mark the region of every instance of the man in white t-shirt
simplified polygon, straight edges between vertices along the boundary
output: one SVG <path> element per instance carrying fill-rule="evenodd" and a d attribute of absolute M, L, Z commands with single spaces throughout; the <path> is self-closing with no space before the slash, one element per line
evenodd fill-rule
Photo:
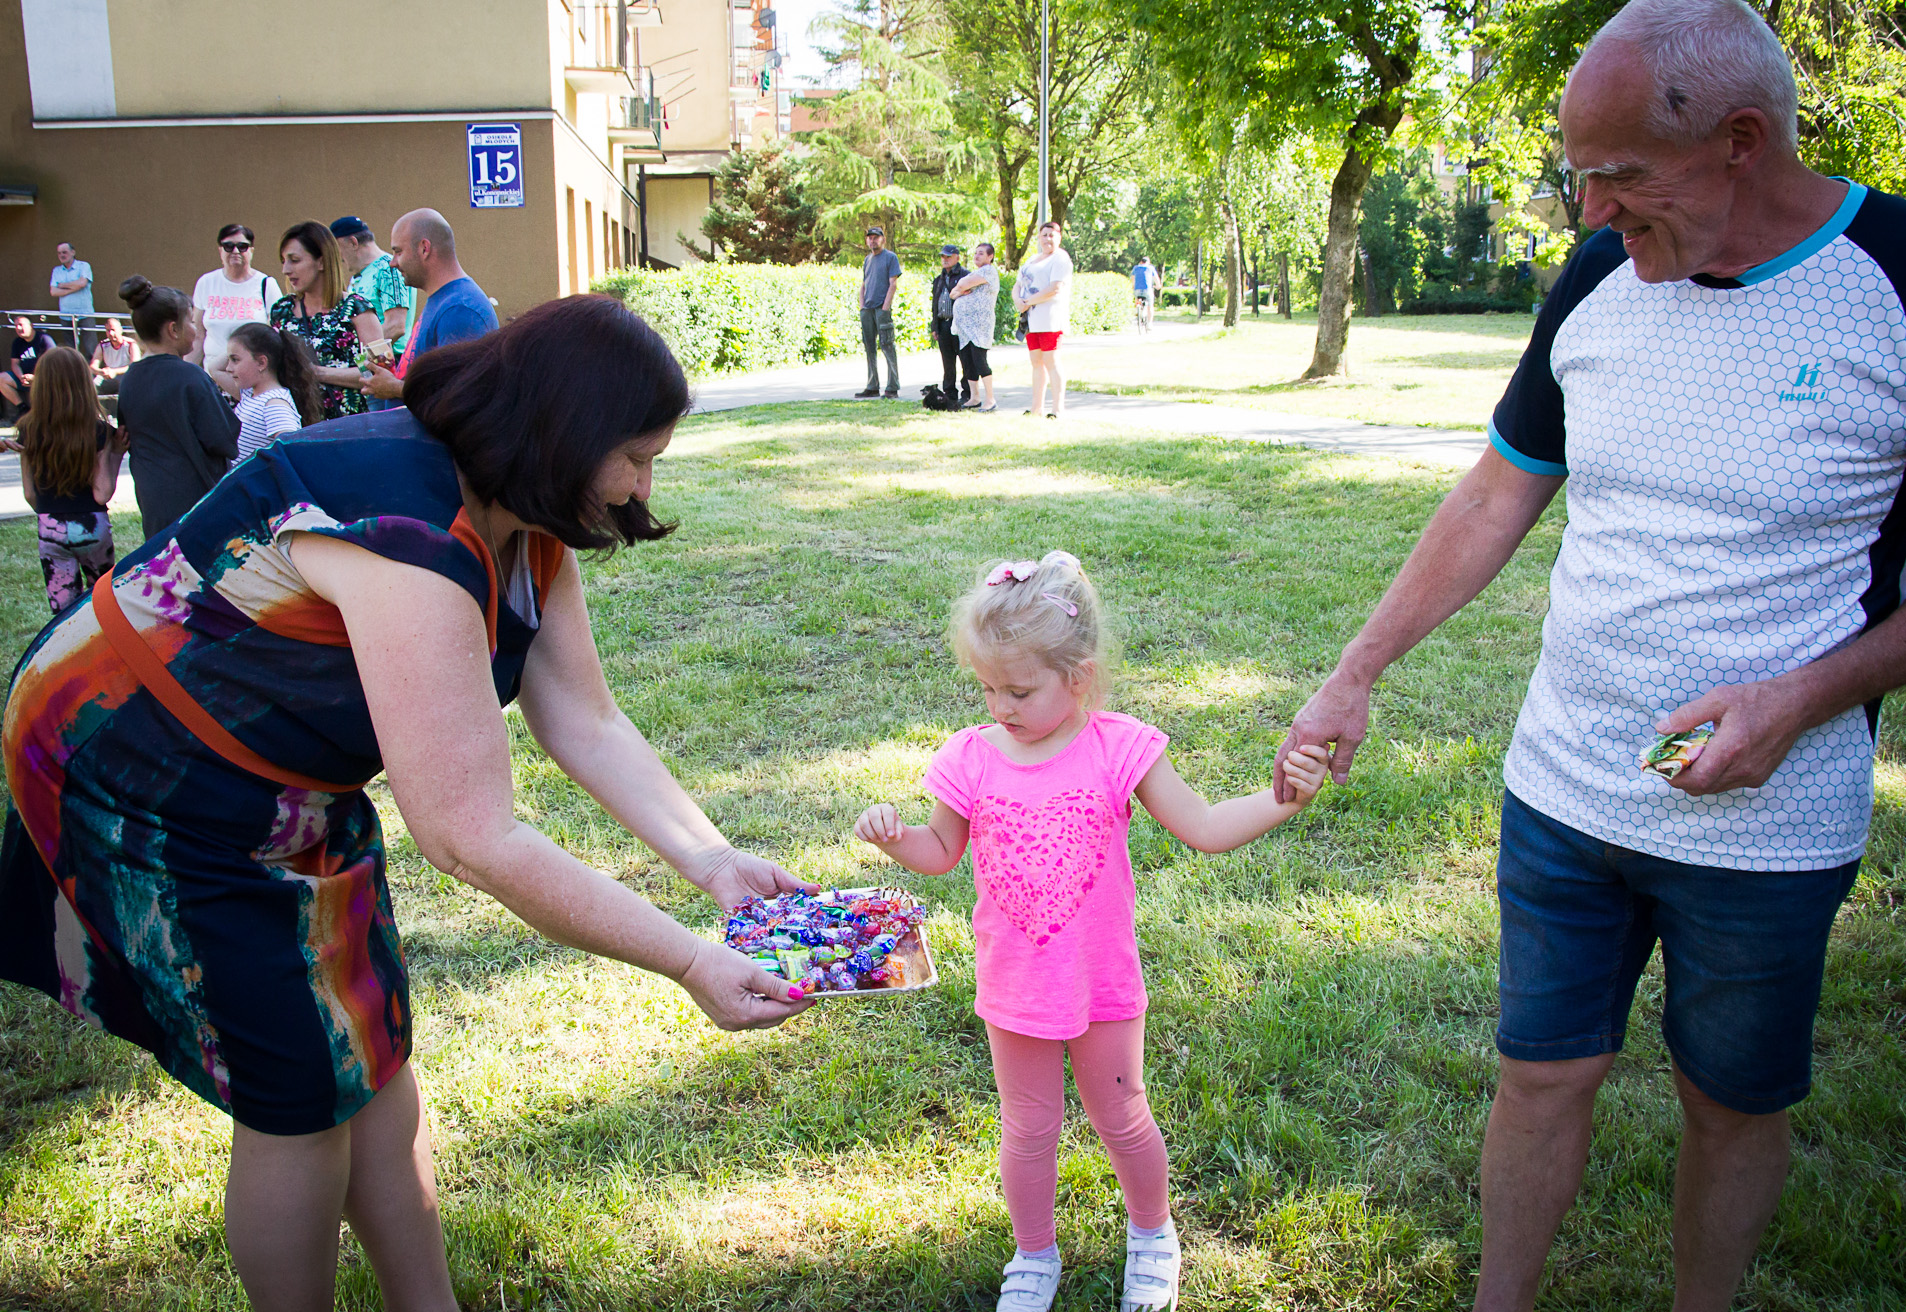
<path fill-rule="evenodd" d="M 1069 294 L 1074 262 L 1062 246 L 1062 226 L 1057 219 L 1047 219 L 1037 233 L 1038 253 L 1021 267 L 1014 288 L 1014 305 L 1027 316 L 1026 345 L 1032 372 L 1032 401 L 1028 414 L 1046 413 L 1052 418 L 1064 417 L 1065 383 L 1059 360 L 1060 342 L 1069 325 Z M 1052 395 L 1052 411 L 1044 412 L 1048 384 Z"/>
<path fill-rule="evenodd" d="M 1789 1157 L 1788 1108 L 1807 1096 L 1828 935 L 1866 848 L 1878 699 L 1906 681 L 1906 615 L 1899 608 L 1906 540 L 1906 201 L 1807 170 L 1796 155 L 1796 94 L 1788 56 L 1760 16 L 1738 0 L 1632 0 L 1592 41 L 1570 78 L 1560 114 L 1568 165 L 1584 178 L 1584 223 L 1596 227 L 1553 289 L 1489 432 L 1491 448 L 1444 502 L 1376 611 L 1295 721 L 1280 752 L 1331 742 L 1340 783 L 1365 732 L 1376 677 L 1490 583 L 1565 483 L 1569 516 L 1552 575 L 1542 652 L 1507 755 L 1500 855 L 1500 1079 L 1482 1154 L 1483 1247 L 1476 1306 L 1485 1312 L 1532 1307 L 1551 1241 L 1584 1176 L 1596 1093 L 1622 1046 L 1636 983 L 1659 941 L 1664 962 L 1663 1030 L 1685 1119 L 1674 1196 L 1675 1308 L 1723 1312 L 1781 1196 Z M 1656 735 L 1714 724 L 1707 748 L 1673 780 L 1639 768 Z"/>

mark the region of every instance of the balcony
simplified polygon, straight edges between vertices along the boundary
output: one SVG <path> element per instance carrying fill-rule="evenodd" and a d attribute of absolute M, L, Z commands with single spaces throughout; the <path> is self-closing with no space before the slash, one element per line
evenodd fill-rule
<path fill-rule="evenodd" d="M 665 112 L 660 98 L 655 89 L 653 74 L 646 69 L 641 72 L 642 87 L 634 94 L 620 97 L 620 112 L 609 128 L 609 140 L 637 152 L 661 151 L 661 135 L 665 125 Z"/>
<path fill-rule="evenodd" d="M 625 0 L 610 3 L 585 0 L 566 0 L 569 47 L 564 79 L 576 92 L 620 96 L 630 95 L 635 89 L 631 66 L 631 5 Z M 653 4 L 640 7 L 654 13 Z"/>

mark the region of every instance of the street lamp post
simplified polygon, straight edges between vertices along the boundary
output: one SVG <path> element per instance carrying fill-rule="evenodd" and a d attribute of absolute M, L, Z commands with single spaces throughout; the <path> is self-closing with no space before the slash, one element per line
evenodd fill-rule
<path fill-rule="evenodd" d="M 1049 0 L 1041 0 L 1041 52 L 1038 161 L 1039 175 L 1038 208 L 1038 222 L 1043 225 L 1049 217 L 1049 83 L 1050 71 Z"/>

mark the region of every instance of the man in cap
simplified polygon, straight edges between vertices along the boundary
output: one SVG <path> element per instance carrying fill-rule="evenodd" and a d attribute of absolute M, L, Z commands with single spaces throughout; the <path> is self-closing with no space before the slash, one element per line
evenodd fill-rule
<path fill-rule="evenodd" d="M 370 226 L 362 218 L 353 215 L 339 218 L 329 226 L 353 272 L 351 289 L 369 301 L 382 324 L 385 338 L 390 342 L 393 352 L 401 353 L 406 345 L 405 336 L 411 324 L 414 294 L 389 254 L 381 249 Z M 393 402 L 373 398 L 372 409 L 388 408 Z"/>
<path fill-rule="evenodd" d="M 865 233 L 867 256 L 863 263 L 860 302 L 862 336 L 868 371 L 866 386 L 855 398 L 897 397 L 899 390 L 892 310 L 897 287 L 902 271 L 897 255 L 886 248 L 884 228 L 872 226 Z M 886 357 L 887 385 L 884 394 L 880 387 L 876 348 Z"/>
<path fill-rule="evenodd" d="M 960 263 L 961 247 L 948 243 L 941 248 L 942 270 L 931 286 L 933 334 L 942 359 L 943 375 L 941 389 L 950 410 L 964 400 L 955 401 L 956 369 L 959 358 L 959 341 L 952 322 L 956 302 L 952 291 L 969 273 Z"/>

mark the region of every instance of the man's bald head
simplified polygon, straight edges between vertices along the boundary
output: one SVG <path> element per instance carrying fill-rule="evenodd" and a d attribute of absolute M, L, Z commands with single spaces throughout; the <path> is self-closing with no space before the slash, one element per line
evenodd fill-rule
<path fill-rule="evenodd" d="M 428 242 L 436 255 L 454 260 L 456 256 L 453 230 L 442 214 L 431 208 L 421 208 L 409 212 L 398 219 L 393 231 L 393 239 L 399 230 L 407 231 L 411 243 Z"/>
<path fill-rule="evenodd" d="M 432 290 L 453 278 L 462 276 L 457 257 L 452 229 L 442 215 L 433 209 L 424 208 L 411 211 L 399 218 L 393 226 L 390 253 L 393 264 L 410 286 Z"/>

